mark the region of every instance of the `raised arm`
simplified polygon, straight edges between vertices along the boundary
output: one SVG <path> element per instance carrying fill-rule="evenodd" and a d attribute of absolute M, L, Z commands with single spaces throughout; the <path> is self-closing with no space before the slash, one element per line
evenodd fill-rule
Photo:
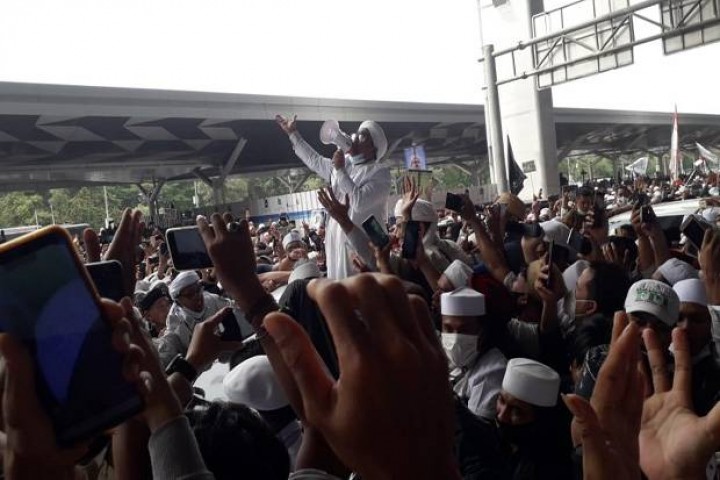
<path fill-rule="evenodd" d="M 506 278 L 510 271 L 502 251 L 500 251 L 495 243 L 490 238 L 481 222 L 478 218 L 475 212 L 475 208 L 468 196 L 465 196 L 463 207 L 461 214 L 463 218 L 473 230 L 476 236 L 477 246 L 484 261 L 495 279 L 504 284 Z"/>
<path fill-rule="evenodd" d="M 332 172 L 332 165 L 331 160 L 321 155 L 310 146 L 303 138 L 297 130 L 296 125 L 296 115 L 292 119 L 288 119 L 280 115 L 276 115 L 275 120 L 281 128 L 289 137 L 295 153 L 303 162 L 309 168 L 326 181 L 330 181 L 330 177 Z"/>

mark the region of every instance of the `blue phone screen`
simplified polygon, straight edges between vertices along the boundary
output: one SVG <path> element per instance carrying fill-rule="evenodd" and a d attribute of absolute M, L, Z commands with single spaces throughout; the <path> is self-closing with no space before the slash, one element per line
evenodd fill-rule
<path fill-rule="evenodd" d="M 122 356 L 111 346 L 112 333 L 82 275 L 67 242 L 62 236 L 52 234 L 29 243 L 4 253 L 0 258 L 0 329 L 21 339 L 31 352 L 35 361 L 37 390 L 40 399 L 50 416 L 60 442 L 67 443 L 83 438 L 113 424 L 122 410 L 138 410 L 140 401 L 133 386 L 125 381 L 122 375 Z"/>

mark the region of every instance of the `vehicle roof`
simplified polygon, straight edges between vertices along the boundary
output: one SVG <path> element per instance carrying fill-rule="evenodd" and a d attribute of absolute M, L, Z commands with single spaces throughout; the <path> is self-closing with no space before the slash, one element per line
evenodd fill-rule
<path fill-rule="evenodd" d="M 696 213 L 700 207 L 701 198 L 693 198 L 693 199 L 660 203 L 651 205 L 657 217 L 662 217 L 683 216 Z M 632 211 L 627 211 L 609 218 L 609 224 L 610 232 L 622 225 L 629 224 Z"/>

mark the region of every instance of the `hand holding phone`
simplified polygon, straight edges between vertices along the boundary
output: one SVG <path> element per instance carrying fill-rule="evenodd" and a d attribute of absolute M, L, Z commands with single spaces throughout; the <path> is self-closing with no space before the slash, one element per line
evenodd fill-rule
<path fill-rule="evenodd" d="M 168 249 L 175 269 L 179 271 L 190 270 L 200 270 L 213 267 L 213 264 L 208 254 L 207 249 L 197 227 L 181 227 L 167 230 L 166 235 L 168 245 Z"/>
<path fill-rule="evenodd" d="M 419 222 L 415 221 L 409 221 L 405 223 L 404 235 L 402 244 L 401 255 L 404 259 L 412 260 L 416 259 L 418 245 L 420 240 L 419 237 Z"/>
<path fill-rule="evenodd" d="M 385 248 L 391 240 L 381 225 L 377 220 L 373 214 L 362 223 L 363 229 L 370 239 L 374 246 L 375 246 L 381 250 Z"/>
<path fill-rule="evenodd" d="M 445 208 L 453 211 L 458 212 L 462 211 L 462 209 L 464 202 L 463 197 L 459 195 L 451 193 L 452 192 L 447 192 L 446 197 Z"/>
<path fill-rule="evenodd" d="M 551 240 L 548 247 L 547 258 L 548 271 L 547 278 L 545 285 L 548 289 L 553 290 L 554 274 L 554 255 L 555 245 L 554 240 Z"/>
<path fill-rule="evenodd" d="M 0 329 L 23 343 L 33 358 L 35 366 L 36 392 L 42 406 L 50 418 L 59 445 L 66 446 L 91 438 L 106 429 L 122 422 L 142 409 L 142 402 L 134 386 L 127 382 L 123 374 L 123 356 L 114 349 L 112 342 L 113 333 L 108 316 L 108 309 L 103 308 L 86 270 L 78 257 L 68 233 L 60 227 L 48 227 L 0 246 L 0 302 L 4 305 L 0 310 Z"/>

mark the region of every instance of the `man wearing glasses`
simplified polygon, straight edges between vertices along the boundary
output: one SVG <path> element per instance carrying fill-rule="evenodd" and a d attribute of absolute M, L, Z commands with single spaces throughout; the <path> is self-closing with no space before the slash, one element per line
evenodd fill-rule
<path fill-rule="evenodd" d="M 170 285 L 169 292 L 173 303 L 168 313 L 165 332 L 158 340 L 158 350 L 161 361 L 166 365 L 179 355 L 185 355 L 191 339 L 195 326 L 211 317 L 224 308 L 232 306 L 229 300 L 214 294 L 204 291 L 197 273 L 193 271 L 187 271 L 179 274 Z M 243 336 L 248 335 L 253 331 L 239 310 L 232 309 Z"/>
<path fill-rule="evenodd" d="M 296 118 L 287 119 L 279 115 L 275 119 L 284 132 L 288 134 L 295 153 L 310 169 L 330 184 L 336 198 L 341 202 L 345 202 L 346 195 L 349 202 L 349 216 L 355 225 L 359 225 L 372 215 L 382 224 L 386 224 L 387 216 L 387 202 L 390 190 L 391 180 L 389 169 L 380 163 L 387 152 L 388 142 L 382 129 L 375 121 L 364 121 L 352 137 L 352 145 L 347 153 L 338 149 L 331 159 L 322 156 L 309 145 L 298 132 L 296 126 Z M 330 219 L 327 226 L 325 242 L 328 279 L 343 279 L 354 273 L 346 236 L 337 221 Z"/>

